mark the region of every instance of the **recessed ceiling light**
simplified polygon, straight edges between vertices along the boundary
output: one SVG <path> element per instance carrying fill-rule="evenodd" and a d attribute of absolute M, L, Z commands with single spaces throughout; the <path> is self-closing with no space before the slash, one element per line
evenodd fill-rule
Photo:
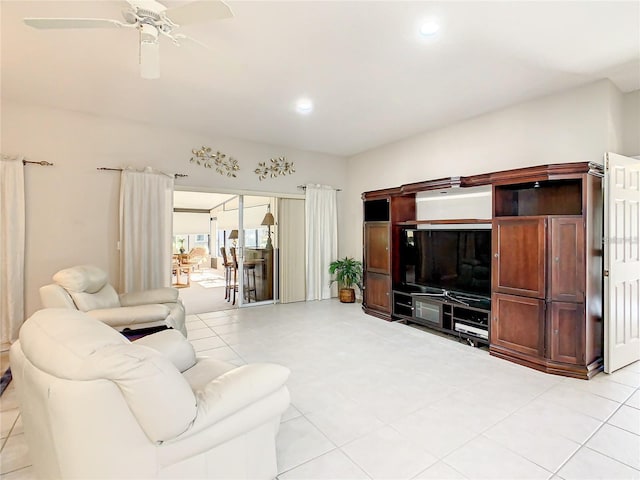
<path fill-rule="evenodd" d="M 305 114 L 310 114 L 313 110 L 313 101 L 307 98 L 300 98 L 296 103 L 296 111 L 300 114 L 307 115 Z"/>
<path fill-rule="evenodd" d="M 434 20 L 429 20 L 422 23 L 419 28 L 419 32 L 421 36 L 427 38 L 431 38 L 437 35 L 440 30 L 440 26 L 438 22 Z"/>

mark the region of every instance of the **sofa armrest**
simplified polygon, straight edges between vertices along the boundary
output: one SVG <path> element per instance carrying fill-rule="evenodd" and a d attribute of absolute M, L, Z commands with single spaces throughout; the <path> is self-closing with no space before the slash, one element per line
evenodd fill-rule
<path fill-rule="evenodd" d="M 194 349 L 192 345 L 179 331 L 173 329 L 169 329 L 149 335 L 143 337 L 135 341 L 135 345 L 143 345 L 157 351 L 170 360 L 181 373 L 194 366 L 196 362 L 196 357 Z"/>
<path fill-rule="evenodd" d="M 270 395 L 283 387 L 289 376 L 290 372 L 288 368 L 279 365 L 266 363 L 258 363 L 241 366 L 221 375 L 210 382 L 200 391 L 195 392 L 198 403 L 198 412 L 192 428 L 197 431 L 207 425 L 211 425 Z"/>
<path fill-rule="evenodd" d="M 171 287 L 163 287 L 144 291 L 125 293 L 119 296 L 121 306 L 133 306 L 151 304 L 174 303 L 178 301 L 178 289 Z"/>
<path fill-rule="evenodd" d="M 113 327 L 132 325 L 157 321 L 164 321 L 171 312 L 167 306 L 159 304 L 153 304 L 151 305 L 145 305 L 91 310 L 86 313 L 92 317 L 105 323 Z"/>

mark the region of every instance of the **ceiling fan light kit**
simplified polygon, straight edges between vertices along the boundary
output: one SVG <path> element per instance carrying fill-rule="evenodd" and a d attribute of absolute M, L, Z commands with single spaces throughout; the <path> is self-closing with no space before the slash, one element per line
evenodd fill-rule
<path fill-rule="evenodd" d="M 160 77 L 159 43 L 159 34 L 168 37 L 175 45 L 179 45 L 179 39 L 188 39 L 189 37 L 183 34 L 172 33 L 181 26 L 199 22 L 229 18 L 233 16 L 231 9 L 221 0 L 199 0 L 172 8 L 168 8 L 154 0 L 126 0 L 130 7 L 123 10 L 122 14 L 124 22 L 111 19 L 81 18 L 24 18 L 24 24 L 39 29 L 73 29 L 96 28 L 118 28 L 123 27 L 136 28 L 140 31 L 139 50 L 140 76 L 145 79 L 155 79 Z"/>
<path fill-rule="evenodd" d="M 148 42 L 142 41 L 140 45 L 140 74 L 142 79 L 156 79 L 160 77 L 159 43 L 155 42 Z"/>

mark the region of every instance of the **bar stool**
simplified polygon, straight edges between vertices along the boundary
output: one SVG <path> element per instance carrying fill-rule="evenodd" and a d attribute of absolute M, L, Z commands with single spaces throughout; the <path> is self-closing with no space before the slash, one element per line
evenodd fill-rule
<path fill-rule="evenodd" d="M 231 260 L 233 276 L 233 283 L 230 283 L 229 288 L 229 294 L 233 294 L 232 304 L 235 305 L 236 299 L 236 294 L 238 291 L 237 273 L 238 265 L 236 253 L 236 247 L 230 247 Z M 231 301 L 231 298 L 228 298 L 227 301 Z"/>
<path fill-rule="evenodd" d="M 244 297 L 250 304 L 251 298 L 251 294 L 253 291 L 253 297 L 254 301 L 257 301 L 255 267 L 255 263 L 247 262 L 243 262 L 243 285 Z M 235 268 L 235 272 L 237 272 L 238 263 L 237 261 L 236 250 L 233 246 L 230 250 Z M 233 293 L 233 304 L 235 304 L 235 295 L 238 290 L 237 282 L 235 282 Z M 251 278 L 253 281 L 251 284 Z"/>
<path fill-rule="evenodd" d="M 220 252 L 223 259 L 223 265 L 225 269 L 225 300 L 229 301 L 231 298 L 231 292 L 233 289 L 235 294 L 236 274 L 236 264 L 228 258 L 224 247 L 220 247 Z M 233 284 L 231 283 L 233 277 Z M 235 304 L 235 297 L 234 302 Z"/>
<path fill-rule="evenodd" d="M 249 304 L 251 301 L 251 292 L 253 294 L 254 301 L 257 301 L 256 278 L 256 264 L 249 262 L 244 262 L 243 267 L 244 295 Z"/>

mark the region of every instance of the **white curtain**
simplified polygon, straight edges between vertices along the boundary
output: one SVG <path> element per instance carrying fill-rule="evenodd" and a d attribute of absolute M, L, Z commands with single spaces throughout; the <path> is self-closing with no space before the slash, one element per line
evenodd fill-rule
<path fill-rule="evenodd" d="M 306 184 L 305 210 L 306 258 L 306 280 L 307 290 L 306 297 L 307 301 L 329 299 L 335 290 L 330 287 L 331 277 L 329 273 L 329 265 L 332 261 L 337 259 L 338 234 L 337 229 L 337 191 L 330 186 Z"/>
<path fill-rule="evenodd" d="M 174 177 L 147 168 L 143 171 L 124 169 L 121 176 L 120 209 L 120 288 L 123 293 L 161 287 L 170 286 L 171 276 L 173 194 Z"/>
<path fill-rule="evenodd" d="M 0 162 L 0 260 L 1 264 L 0 275 L 0 306 L 1 340 L 2 344 L 12 342 L 18 338 L 18 332 L 24 320 L 24 265 L 25 243 L 25 216 L 24 175 L 22 159 L 9 157 L 2 155 Z"/>

